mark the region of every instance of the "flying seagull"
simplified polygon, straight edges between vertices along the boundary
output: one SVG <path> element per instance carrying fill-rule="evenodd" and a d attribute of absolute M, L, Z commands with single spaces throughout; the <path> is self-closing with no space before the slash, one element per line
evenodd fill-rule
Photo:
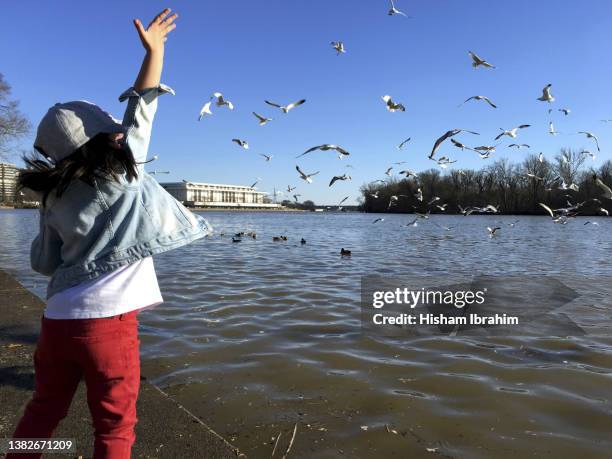
<path fill-rule="evenodd" d="M 262 179 L 258 177 L 257 180 L 249 187 L 253 189 L 259 182 Z"/>
<path fill-rule="evenodd" d="M 552 85 L 548 84 L 543 88 L 541 97 L 537 98 L 537 100 L 550 103 L 554 101 L 555 99 L 551 94 L 550 90 Z"/>
<path fill-rule="evenodd" d="M 599 178 L 595 175 L 594 174 L 593 178 L 597 186 L 598 186 L 602 189 L 604 193 L 603 197 L 607 199 L 612 199 L 612 191 L 609 186 L 608 186 Z"/>
<path fill-rule="evenodd" d="M 384 95 L 386 96 L 382 96 L 382 100 L 385 102 L 387 110 L 391 112 L 400 111 L 404 112 L 405 108 L 403 104 L 393 102 L 391 96 L 389 95 Z"/>
<path fill-rule="evenodd" d="M 351 178 L 349 175 L 345 174 L 341 175 L 343 176 L 334 176 L 331 180 L 329 184 L 329 187 L 331 187 L 336 181 L 341 180 L 351 180 Z"/>
<path fill-rule="evenodd" d="M 569 115 L 571 111 L 570 109 L 565 108 L 561 108 L 557 110 L 561 112 L 566 116 Z"/>
<path fill-rule="evenodd" d="M 397 147 L 398 150 L 401 150 L 407 142 L 408 143 L 411 139 L 411 137 L 408 137 L 408 138 L 401 142 Z"/>
<path fill-rule="evenodd" d="M 466 149 L 468 150 L 475 151 L 474 149 L 466 146 L 462 143 L 458 141 L 453 138 L 451 138 L 451 143 L 456 147 L 462 150 L 462 151 Z"/>
<path fill-rule="evenodd" d="M 209 101 L 205 103 L 200 112 L 198 119 L 198 121 L 200 121 L 207 115 L 212 115 L 212 113 L 210 109 L 210 107 L 212 103 L 213 102 Z"/>
<path fill-rule="evenodd" d="M 336 50 L 337 54 L 338 55 L 346 52 L 344 47 L 344 43 L 341 41 L 336 41 L 338 42 L 332 41 L 331 44 L 332 48 Z"/>
<path fill-rule="evenodd" d="M 321 171 L 319 171 L 309 174 L 304 173 L 299 167 L 299 166 L 296 165 L 296 169 L 302 179 L 309 183 L 312 183 L 312 181 L 311 177 L 318 174 Z"/>
<path fill-rule="evenodd" d="M 390 177 L 391 177 L 392 173 L 391 175 L 391 171 L 393 170 L 393 167 L 390 167 L 386 170 L 385 175 L 386 175 Z"/>
<path fill-rule="evenodd" d="M 549 134 L 554 135 L 560 134 L 559 133 L 559 132 L 555 130 L 554 126 L 552 122 L 553 121 L 549 122 Z"/>
<path fill-rule="evenodd" d="M 509 144 L 508 147 L 510 148 L 514 147 L 515 148 L 520 149 L 524 147 L 526 148 L 530 148 L 530 145 L 526 144 L 520 144 L 512 143 L 514 144 Z"/>
<path fill-rule="evenodd" d="M 241 147 L 248 150 L 249 146 L 247 141 L 235 138 L 231 140 Z"/>
<path fill-rule="evenodd" d="M 260 156 L 264 157 L 266 162 L 269 162 L 272 158 L 273 156 L 272 155 L 260 154 Z"/>
<path fill-rule="evenodd" d="M 325 144 L 317 146 L 311 148 L 307 150 L 303 153 L 297 156 L 296 158 L 298 158 L 311 152 L 318 150 L 324 151 L 333 150 L 337 151 L 340 155 L 342 155 L 347 156 L 351 154 L 348 151 L 337 145 L 331 144 Z"/>
<path fill-rule="evenodd" d="M 298 187 L 291 187 L 289 184 L 287 187 L 287 192 L 290 193 Z"/>
<path fill-rule="evenodd" d="M 262 126 L 266 124 L 268 122 L 272 120 L 272 118 L 267 118 L 256 113 L 257 112 L 252 112 L 255 117 L 259 120 L 259 125 Z"/>
<path fill-rule="evenodd" d="M 219 92 L 215 92 L 212 97 L 217 99 L 215 105 L 219 107 L 223 106 L 227 106 L 230 110 L 234 110 L 234 105 L 228 100 L 224 99 L 223 94 Z"/>
<path fill-rule="evenodd" d="M 492 237 L 496 236 L 496 232 L 501 229 L 500 227 L 496 227 L 490 228 L 492 227 L 487 227 L 488 233 L 489 231 L 489 236 Z"/>
<path fill-rule="evenodd" d="M 475 68 L 482 66 L 489 68 L 495 68 L 495 66 L 494 66 L 471 51 L 468 51 L 469 54 L 472 60 L 472 66 Z"/>
<path fill-rule="evenodd" d="M 397 14 L 407 17 L 407 15 L 398 9 L 397 9 L 393 0 L 390 0 L 390 4 L 391 6 L 388 12 L 388 15 L 391 16 Z"/>
<path fill-rule="evenodd" d="M 306 102 L 306 99 L 302 99 L 295 102 L 289 104 L 285 106 L 266 100 L 264 100 L 265 103 L 274 107 L 279 108 L 286 114 L 287 113 L 292 109 Z"/>
<path fill-rule="evenodd" d="M 373 224 L 380 222 L 383 222 L 384 220 L 384 218 L 376 218 L 376 219 L 372 221 L 372 225 Z"/>
<path fill-rule="evenodd" d="M 578 134 L 585 134 L 587 138 L 593 139 L 595 141 L 598 152 L 602 151 L 600 149 L 598 139 L 595 135 L 590 132 L 583 131 L 579 131 Z"/>
<path fill-rule="evenodd" d="M 517 136 L 517 132 L 519 129 L 523 129 L 532 126 L 528 124 L 524 124 L 517 127 L 515 127 L 509 130 L 505 130 L 502 128 L 499 129 L 503 132 L 496 137 L 495 136 L 495 140 L 499 140 L 500 138 L 504 136 L 508 136 L 512 138 L 516 138 Z"/>
<path fill-rule="evenodd" d="M 462 104 L 458 105 L 461 106 L 467 102 L 471 100 L 481 101 L 485 101 L 487 103 L 493 108 L 497 108 L 497 107 L 489 98 L 485 96 L 477 95 L 478 96 L 473 96 L 466 99 Z"/>
<path fill-rule="evenodd" d="M 479 133 L 467 130 L 461 129 L 456 128 L 448 131 L 437 139 L 428 158 L 432 160 L 440 146 L 445 140 L 458 134 L 461 132 L 467 132 L 475 135 L 479 135 Z"/>

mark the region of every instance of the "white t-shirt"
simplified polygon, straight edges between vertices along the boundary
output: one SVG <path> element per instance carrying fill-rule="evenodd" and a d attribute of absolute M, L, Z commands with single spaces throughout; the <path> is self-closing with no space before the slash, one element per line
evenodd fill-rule
<path fill-rule="evenodd" d="M 49 298 L 44 313 L 45 317 L 51 319 L 84 319 L 108 317 L 147 307 L 152 307 L 163 302 L 154 267 L 152 257 L 146 257 L 132 264 L 120 268 L 91 280 L 61 291 Z"/>

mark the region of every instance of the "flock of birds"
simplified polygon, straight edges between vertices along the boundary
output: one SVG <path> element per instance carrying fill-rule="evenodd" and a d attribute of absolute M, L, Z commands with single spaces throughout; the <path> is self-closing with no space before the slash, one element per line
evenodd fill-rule
<path fill-rule="evenodd" d="M 477 132 L 465 129 L 455 128 L 447 131 L 435 140 L 428 159 L 435 162 L 442 170 L 457 161 L 445 156 L 436 156 L 446 140 L 459 150 L 475 151 L 483 160 L 489 158 L 500 144 L 469 146 L 455 138 L 459 134 L 481 135 Z M 434 206 L 442 212 L 447 211 L 447 204 L 440 203 L 440 198 L 435 196 L 425 201 L 416 173 L 407 168 L 397 172 L 408 180 L 411 176 L 416 184 L 416 190 L 412 195 L 418 201 L 426 205 L 426 210 L 417 213 L 415 208 L 415 218 L 405 226 L 417 226 L 418 222 L 429 219 L 429 215 Z M 568 201 L 567 208 L 552 209 L 544 203 L 538 203 L 551 217 L 553 223 L 566 224 L 579 213 L 582 207 L 593 202 L 601 204 L 600 199 L 595 199 L 575 204 Z M 200 110 L 198 121 L 213 115 L 211 107 L 234 109 L 234 104 L 219 92 L 215 92 Z M 334 152 L 340 159 L 350 156 L 350 152 L 341 146 L 333 144 L 323 144 L 311 147 L 295 158 L 300 158 L 317 151 L 324 152 Z M 578 185 L 566 182 L 563 177 L 559 176 L 545 184 L 547 190 L 579 191 Z M 493 141 L 500 141 L 504 138 L 516 139 L 523 130 L 530 128 L 531 124 L 522 124 L 508 129 L 502 128 Z M 279 110 L 285 115 L 306 103 L 306 98 L 284 105 L 264 99 L 264 104 Z M 406 107 L 390 95 L 383 95 L 381 99 L 388 112 L 406 112 Z M 459 207 L 460 212 L 466 216 L 475 213 L 498 213 L 498 207 L 491 204 L 483 207 Z M 468 51 L 472 67 L 493 70 L 497 67 L 472 51 Z M 487 104 L 493 110 L 498 108 L 491 98 L 483 95 L 474 95 L 465 99 L 459 106 L 472 102 L 481 102 Z M 551 105 L 555 100 L 552 91 L 552 84 L 547 84 L 542 90 L 542 94 L 534 99 Z M 612 190 L 599 177 L 593 176 L 594 182 L 601 190 L 603 199 L 612 200 Z M 305 171 L 297 164 L 295 168 L 300 179 L 309 184 L 320 171 Z M 598 137 L 591 132 L 580 130 L 577 134 L 583 135 L 594 143 L 597 152 L 601 151 Z M 331 46 L 338 56 L 347 52 L 343 41 L 332 41 Z M 331 177 L 328 187 L 332 187 L 339 181 L 351 180 L 351 176 L 346 173 Z M 253 111 L 252 113 L 260 126 L 264 126 L 274 119 Z M 402 198 L 411 198 L 407 195 L 391 195 L 386 210 L 392 209 Z M 390 0 L 389 16 L 408 16 L 398 9 L 394 0 Z M 242 149 L 249 150 L 249 141 L 233 137 L 232 142 Z M 519 149 L 530 148 L 529 144 L 514 142 L 506 147 Z M 487 228 L 491 237 L 496 236 L 501 228 L 496 226 Z M 397 149 L 402 150 L 411 140 L 410 136 L 397 145 Z M 558 134 L 551 120 L 549 124 L 549 134 L 554 136 Z M 565 116 L 569 116 L 572 111 L 568 108 L 560 108 L 557 110 Z M 545 182 L 545 178 L 530 174 L 526 174 L 530 179 Z M 596 154 L 584 149 L 581 153 L 594 159 Z M 273 155 L 260 154 L 266 162 L 272 161 Z M 608 210 L 599 205 L 598 212 L 603 215 L 608 215 Z M 369 197 L 379 200 L 379 192 L 371 192 Z M 392 177 L 393 167 L 386 169 L 385 176 Z M 346 196 L 338 205 L 338 209 L 342 211 L 342 205 L 350 196 Z M 288 184 L 287 193 L 293 192 L 297 187 Z M 563 154 L 562 161 L 569 163 L 571 159 Z M 384 217 L 374 219 L 373 223 L 384 222 Z M 240 233 L 234 236 L 236 243 L 242 239 Z M 296 193 L 292 195 L 297 204 L 300 195 Z M 538 159 L 542 163 L 546 160 L 541 152 Z M 376 180 L 372 183 L 387 183 L 387 180 Z M 350 255 L 350 251 L 342 250 L 341 255 Z M 395 162 L 393 166 L 404 164 L 406 161 Z M 554 109 L 548 108 L 549 115 Z M 250 187 L 254 188 L 259 179 Z M 588 222 L 584 224 L 596 224 L 596 222 Z M 600 120 L 607 123 L 612 120 Z M 353 167 L 347 163 L 346 168 Z M 515 222 L 509 225 L 514 226 Z"/>

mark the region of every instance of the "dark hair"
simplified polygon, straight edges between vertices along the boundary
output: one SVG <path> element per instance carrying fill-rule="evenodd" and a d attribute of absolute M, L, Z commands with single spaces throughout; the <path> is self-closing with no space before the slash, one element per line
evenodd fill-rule
<path fill-rule="evenodd" d="M 119 182 L 119 175 L 125 173 L 127 178 L 130 182 L 138 176 L 135 160 L 128 149 L 115 149 L 110 146 L 108 134 L 98 134 L 72 154 L 55 164 L 42 159 L 38 155 L 47 158 L 44 153 L 39 151 L 31 156 L 23 155 L 22 159 L 27 167 L 19 173 L 17 189 L 27 188 L 43 194 L 42 204 L 45 205 L 48 196 L 54 190 L 57 197 L 61 196 L 66 190 L 72 181 L 79 179 L 93 187 L 93 179 L 97 178 L 105 180 L 111 179 Z"/>

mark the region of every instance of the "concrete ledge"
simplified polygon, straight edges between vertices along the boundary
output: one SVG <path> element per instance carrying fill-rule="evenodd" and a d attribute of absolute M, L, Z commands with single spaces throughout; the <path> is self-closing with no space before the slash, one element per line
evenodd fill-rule
<path fill-rule="evenodd" d="M 43 302 L 4 271 L 0 270 L 0 408 L 0 438 L 10 437 L 34 389 L 34 373 L 32 356 L 37 342 L 42 312 L 44 308 Z M 246 457 L 198 418 L 176 402 L 156 386 L 150 383 L 143 376 L 137 408 L 138 423 L 136 427 L 137 438 L 132 450 L 132 458 L 227 458 Z M 77 455 L 90 458 L 93 453 L 93 430 L 85 395 L 85 384 L 81 383 L 73 401 L 68 417 L 62 421 L 54 436 L 60 438 L 76 438 Z M 50 457 L 66 458 L 66 455 L 44 455 Z"/>

